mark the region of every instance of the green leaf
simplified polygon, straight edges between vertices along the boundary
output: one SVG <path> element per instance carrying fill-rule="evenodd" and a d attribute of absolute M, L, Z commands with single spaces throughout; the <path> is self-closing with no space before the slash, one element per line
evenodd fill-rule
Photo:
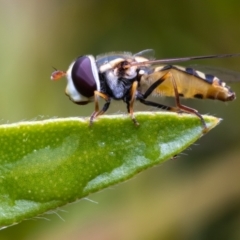
<path fill-rule="evenodd" d="M 135 115 L 141 126 L 136 127 L 128 116 L 105 116 L 99 117 L 90 128 L 88 119 L 75 118 L 57 119 L 1 125 L 0 132 L 0 227 L 8 226 L 33 217 L 55 208 L 84 197 L 91 193 L 128 179 L 139 172 L 154 165 L 164 162 L 182 151 L 202 136 L 202 125 L 197 117 L 185 114 L 180 115 L 173 113 L 139 113 Z M 203 116 L 210 130 L 219 123 L 219 119 L 208 116 Z"/>

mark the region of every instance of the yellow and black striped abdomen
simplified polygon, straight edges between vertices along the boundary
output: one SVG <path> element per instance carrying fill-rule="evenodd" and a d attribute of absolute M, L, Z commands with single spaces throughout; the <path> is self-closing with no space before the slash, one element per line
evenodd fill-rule
<path fill-rule="evenodd" d="M 212 75 L 202 73 L 191 68 L 186 68 L 178 66 L 168 65 L 164 65 L 166 66 L 156 67 L 151 74 L 143 76 L 141 80 L 141 86 L 143 91 L 149 87 L 155 82 L 159 80 L 163 75 L 167 73 L 171 73 L 172 78 L 176 83 L 179 96 L 186 98 L 212 99 L 224 101 L 230 101 L 235 99 L 235 94 L 226 84 L 216 77 Z M 156 87 L 152 93 L 153 96 L 167 96 L 174 97 L 175 95 L 172 81 L 171 77 L 169 77 Z"/>

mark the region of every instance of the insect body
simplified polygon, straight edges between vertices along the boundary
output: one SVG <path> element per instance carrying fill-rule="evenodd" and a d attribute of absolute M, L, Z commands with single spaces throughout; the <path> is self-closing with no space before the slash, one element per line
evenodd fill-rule
<path fill-rule="evenodd" d="M 66 75 L 67 80 L 66 93 L 73 102 L 82 105 L 95 101 L 95 110 L 92 114 L 90 120 L 90 125 L 96 117 L 106 112 L 110 105 L 111 99 L 122 100 L 127 104 L 127 109 L 134 123 L 138 124 L 133 114 L 133 106 L 135 99 L 146 105 L 152 106 L 170 111 L 192 113 L 199 117 L 205 130 L 206 125 L 201 115 L 197 110 L 185 106 L 180 103 L 180 97 L 188 98 L 209 99 L 215 99 L 223 101 L 231 101 L 235 99 L 235 93 L 223 82 L 215 76 L 197 71 L 191 68 L 186 68 L 170 64 L 173 63 L 197 59 L 239 56 L 240 54 L 224 55 L 215 55 L 195 57 L 170 59 L 154 60 L 145 56 L 151 54 L 154 50 L 145 50 L 134 55 L 130 53 L 112 53 L 100 56 L 96 58 L 90 55 L 80 56 L 71 64 L 66 72 L 58 70 L 54 71 L 51 76 L 51 80 L 56 80 Z M 150 95 L 157 96 L 168 96 L 176 98 L 176 107 L 171 107 L 163 105 L 159 103 L 146 100 Z M 99 110 L 98 97 L 103 98 L 106 102 L 101 110 Z"/>

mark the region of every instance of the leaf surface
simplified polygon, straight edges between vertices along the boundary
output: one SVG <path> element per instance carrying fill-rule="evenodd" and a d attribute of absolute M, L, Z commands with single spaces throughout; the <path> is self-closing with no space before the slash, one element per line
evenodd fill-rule
<path fill-rule="evenodd" d="M 90 128 L 88 119 L 75 118 L 57 119 L 1 125 L 0 132 L 0 227 L 5 227 L 36 216 L 84 197 L 89 194 L 123 181 L 152 166 L 166 161 L 184 150 L 202 136 L 202 127 L 198 118 L 193 115 L 169 113 L 142 113 L 135 114 L 140 126 L 136 127 L 128 117 L 120 115 L 102 116 Z M 210 116 L 204 116 L 209 130 L 216 126 L 220 120 Z"/>

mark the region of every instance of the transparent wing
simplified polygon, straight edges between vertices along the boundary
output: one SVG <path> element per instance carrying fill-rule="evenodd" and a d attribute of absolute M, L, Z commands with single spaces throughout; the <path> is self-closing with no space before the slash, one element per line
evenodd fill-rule
<path fill-rule="evenodd" d="M 224 58 L 235 57 L 240 57 L 240 53 L 235 53 L 237 54 L 225 54 L 215 55 L 197 56 L 188 57 L 176 58 L 171 58 L 155 60 L 151 60 L 142 62 L 134 62 L 130 64 L 133 66 L 142 66 L 147 65 L 168 64 L 172 64 L 182 62 L 197 60 L 208 59 Z"/>
<path fill-rule="evenodd" d="M 206 74 L 211 74 L 218 77 L 220 79 L 225 82 L 240 82 L 240 72 L 224 68 L 212 66 L 201 65 L 195 64 L 193 65 L 191 65 L 189 66 L 195 69 L 203 72 Z"/>
<path fill-rule="evenodd" d="M 103 59 L 101 58 L 110 59 L 120 57 L 126 58 L 127 57 L 131 57 L 132 55 L 132 53 L 131 52 L 123 51 L 117 51 L 113 52 L 110 52 L 102 54 L 96 56 L 96 60 Z"/>
<path fill-rule="evenodd" d="M 99 67 L 112 61 L 118 58 L 124 58 L 122 59 L 132 58 L 132 53 L 128 52 L 109 52 L 111 53 L 107 53 L 96 56 L 96 63 L 98 67 Z"/>
<path fill-rule="evenodd" d="M 150 60 L 154 60 L 155 58 L 154 59 L 155 51 L 152 49 L 147 49 L 142 51 L 141 51 L 133 55 L 134 56 L 140 56 Z"/>

